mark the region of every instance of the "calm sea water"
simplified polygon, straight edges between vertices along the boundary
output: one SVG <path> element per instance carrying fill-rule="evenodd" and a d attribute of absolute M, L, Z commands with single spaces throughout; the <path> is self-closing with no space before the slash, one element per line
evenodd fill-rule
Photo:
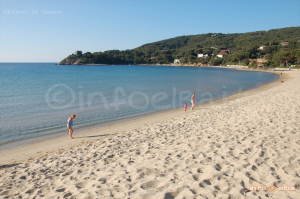
<path fill-rule="evenodd" d="M 279 77 L 271 73 L 239 71 L 236 75 L 233 70 L 208 68 L 157 66 L 57 66 L 52 63 L 0 63 L 0 70 L 0 143 L 4 143 L 46 134 L 64 131 L 68 132 L 66 126 L 68 117 L 74 113 L 78 116 L 74 121 L 74 127 L 76 128 L 139 115 L 156 111 L 181 107 L 186 103 L 190 107 L 191 94 L 196 93 L 196 103 L 199 104 L 218 99 L 242 91 L 252 89 L 275 80 Z"/>

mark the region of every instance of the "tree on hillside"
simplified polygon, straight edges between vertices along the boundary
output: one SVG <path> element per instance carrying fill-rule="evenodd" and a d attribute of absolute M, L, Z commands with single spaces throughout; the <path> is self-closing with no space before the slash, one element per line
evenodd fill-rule
<path fill-rule="evenodd" d="M 282 51 L 277 52 L 273 57 L 273 61 L 274 60 L 280 63 L 280 66 L 284 66 L 285 57 L 284 54 L 286 52 Z"/>
<path fill-rule="evenodd" d="M 291 55 L 293 58 L 295 62 L 294 62 L 296 65 L 296 62 L 299 67 L 300 63 L 300 50 L 293 50 L 291 53 Z"/>
<path fill-rule="evenodd" d="M 287 68 L 289 66 L 289 62 L 292 58 L 291 53 L 290 52 L 286 52 L 285 51 L 284 56 L 286 63 Z"/>

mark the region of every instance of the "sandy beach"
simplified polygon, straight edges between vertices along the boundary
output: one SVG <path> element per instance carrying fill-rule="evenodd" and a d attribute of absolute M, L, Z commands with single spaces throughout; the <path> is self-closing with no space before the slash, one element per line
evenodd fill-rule
<path fill-rule="evenodd" d="M 74 135 L 74 140 L 69 140 L 66 130 L 66 136 L 37 142 L 0 153 L 0 198 L 148 198 L 156 198 L 264 198 L 280 199 L 289 198 L 300 198 L 300 75 L 300 71 L 285 72 L 277 81 L 249 91 L 243 92 L 215 102 L 199 106 L 193 111 L 174 110 L 113 124 L 109 124 L 100 128 Z"/>

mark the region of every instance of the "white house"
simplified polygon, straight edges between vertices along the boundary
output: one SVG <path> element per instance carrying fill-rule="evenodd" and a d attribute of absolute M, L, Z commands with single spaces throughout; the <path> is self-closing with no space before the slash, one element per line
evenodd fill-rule
<path fill-rule="evenodd" d="M 260 49 L 261 50 L 265 50 L 266 48 L 266 46 L 260 46 L 259 50 Z"/>
<path fill-rule="evenodd" d="M 218 54 L 217 57 L 222 58 L 223 58 L 223 54 Z"/>
<path fill-rule="evenodd" d="M 208 57 L 208 54 L 203 55 L 205 54 L 198 54 L 198 58 L 203 58 Z"/>
<path fill-rule="evenodd" d="M 174 59 L 174 63 L 180 63 L 181 59 Z"/>

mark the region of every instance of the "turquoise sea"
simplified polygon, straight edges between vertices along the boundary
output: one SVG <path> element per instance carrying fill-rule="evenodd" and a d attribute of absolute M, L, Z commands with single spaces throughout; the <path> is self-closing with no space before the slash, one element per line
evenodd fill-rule
<path fill-rule="evenodd" d="M 74 127 L 79 128 L 153 112 L 181 107 L 186 103 L 191 106 L 190 98 L 193 92 L 196 96 L 196 103 L 200 104 L 215 100 L 243 91 L 255 88 L 278 79 L 278 75 L 262 72 L 238 71 L 236 75 L 234 70 L 215 68 L 208 68 L 161 66 L 139 66 L 135 65 L 129 66 L 122 65 L 114 66 L 99 66 L 83 65 L 79 66 L 57 65 L 53 63 L 0 63 L 0 144 L 52 133 L 63 132 L 69 133 L 66 127 L 68 117 L 74 112 L 77 116 L 74 122 Z"/>

